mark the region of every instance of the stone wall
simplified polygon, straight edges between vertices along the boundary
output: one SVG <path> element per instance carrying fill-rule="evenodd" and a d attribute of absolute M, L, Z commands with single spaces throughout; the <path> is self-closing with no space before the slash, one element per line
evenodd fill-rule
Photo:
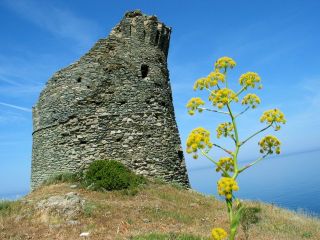
<path fill-rule="evenodd" d="M 169 182 L 173 181 L 189 187 L 188 178 L 172 103 L 172 96 L 167 65 L 167 58 L 171 29 L 160 23 L 155 16 L 146 16 L 139 11 L 127 12 L 123 19 L 111 32 L 109 37 L 99 40 L 90 51 L 73 64 L 55 73 L 46 85 L 33 109 L 32 190 L 40 185 L 43 180 L 56 173 L 65 172 L 75 172 L 86 168 L 93 160 L 108 159 L 114 159 L 123 163 L 137 173 L 149 176 L 158 176 Z"/>

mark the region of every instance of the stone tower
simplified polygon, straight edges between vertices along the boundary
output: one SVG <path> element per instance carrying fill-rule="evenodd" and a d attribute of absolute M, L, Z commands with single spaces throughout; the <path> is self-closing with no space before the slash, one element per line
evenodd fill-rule
<path fill-rule="evenodd" d="M 188 178 L 179 135 L 175 119 L 169 75 L 167 67 L 167 59 L 171 29 L 162 23 L 154 16 L 146 16 L 139 11 L 127 12 L 123 19 L 111 32 L 107 38 L 99 40 L 90 51 L 73 64 L 55 73 L 41 93 L 38 101 L 33 108 L 33 138 L 32 161 L 32 190 L 40 185 L 42 181 L 54 174 L 64 172 L 75 172 L 85 168 L 93 161 L 103 159 L 113 159 L 121 162 L 137 173 L 147 176 L 154 176 L 162 178 L 168 182 L 177 182 L 185 186 L 189 186 Z"/>

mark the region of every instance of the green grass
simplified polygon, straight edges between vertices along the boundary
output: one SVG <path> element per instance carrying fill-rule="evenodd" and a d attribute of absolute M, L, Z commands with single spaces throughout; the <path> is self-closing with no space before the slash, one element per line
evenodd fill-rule
<path fill-rule="evenodd" d="M 52 176 L 48 178 L 44 181 L 43 185 L 49 185 L 61 183 L 66 182 L 72 183 L 75 182 L 80 182 L 81 180 L 81 173 L 77 173 L 63 172 L 64 173 L 59 173 L 55 174 Z"/>
<path fill-rule="evenodd" d="M 15 203 L 15 201 L 0 200 L 0 215 L 7 215 L 11 213 L 14 207 Z"/>
<path fill-rule="evenodd" d="M 163 209 L 161 209 L 146 207 L 145 210 L 146 213 L 151 217 L 155 219 L 161 219 L 165 220 L 168 219 L 172 219 L 181 223 L 190 223 L 193 221 L 193 217 L 191 215 L 183 213 L 178 211 Z"/>

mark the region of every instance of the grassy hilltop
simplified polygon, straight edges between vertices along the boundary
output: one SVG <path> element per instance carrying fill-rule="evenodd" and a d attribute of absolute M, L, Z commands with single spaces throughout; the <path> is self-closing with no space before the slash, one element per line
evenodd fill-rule
<path fill-rule="evenodd" d="M 150 182 L 132 190 L 127 190 L 104 192 L 91 191 L 79 187 L 73 183 L 60 183 L 44 186 L 31 193 L 20 201 L 0 203 L 0 239 L 113 239 L 134 239 L 138 240 L 157 239 L 173 239 L 190 240 L 209 239 L 210 230 L 214 226 L 219 226 L 227 228 L 228 224 L 224 203 L 211 197 L 206 196 L 191 190 L 183 189 L 177 186 L 156 182 Z M 256 202 L 247 202 L 246 205 L 252 209 L 258 209 L 253 217 L 252 224 L 244 223 L 240 230 L 238 239 L 246 239 L 245 231 L 249 240 L 295 240 L 308 239 L 316 240 L 320 239 L 320 220 L 295 213 L 267 204 Z M 89 237 L 79 237 L 82 232 L 89 232 Z"/>

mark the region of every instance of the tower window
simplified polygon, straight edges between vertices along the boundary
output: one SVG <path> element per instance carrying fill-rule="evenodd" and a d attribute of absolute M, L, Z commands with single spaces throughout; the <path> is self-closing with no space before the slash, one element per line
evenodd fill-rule
<path fill-rule="evenodd" d="M 149 68 L 149 66 L 145 64 L 142 64 L 141 67 L 141 72 L 142 78 L 144 78 L 148 76 Z"/>
<path fill-rule="evenodd" d="M 158 45 L 160 37 L 160 32 L 161 31 L 157 30 L 155 40 L 155 45 Z"/>

